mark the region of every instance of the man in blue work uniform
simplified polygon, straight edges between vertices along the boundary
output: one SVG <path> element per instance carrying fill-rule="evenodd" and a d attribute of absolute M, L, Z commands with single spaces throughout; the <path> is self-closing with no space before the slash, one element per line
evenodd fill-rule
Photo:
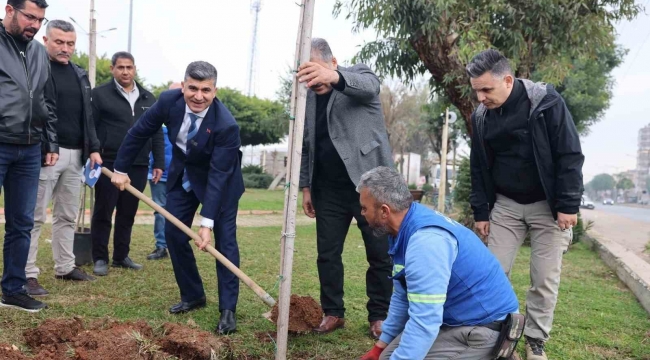
<path fill-rule="evenodd" d="M 382 327 L 382 334 L 373 349 L 362 357 L 363 360 L 434 359 L 491 359 L 499 338 L 499 333 L 508 314 L 518 312 L 518 303 L 514 292 L 499 263 L 473 232 L 456 222 L 413 201 L 412 197 L 402 175 L 389 167 L 378 167 L 363 174 L 358 186 L 360 194 L 361 210 L 376 235 L 389 234 L 389 253 L 394 261 L 393 276 L 394 292 L 391 299 L 388 316 Z"/>

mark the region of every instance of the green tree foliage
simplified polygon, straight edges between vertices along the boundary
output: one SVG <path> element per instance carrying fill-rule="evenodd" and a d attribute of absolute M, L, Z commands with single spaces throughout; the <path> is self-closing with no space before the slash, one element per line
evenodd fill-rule
<path fill-rule="evenodd" d="M 355 23 L 355 30 L 376 29 L 379 38 L 363 45 L 357 60 L 374 63 L 379 74 L 396 76 L 409 81 L 426 72 L 430 73 L 432 90 L 446 97 L 458 108 L 470 133 L 469 119 L 475 104 L 471 96 L 471 90 L 464 68 L 473 55 L 487 48 L 496 48 L 511 60 L 517 77 L 539 79 L 558 85 L 559 90 L 568 90 L 567 97 L 571 104 L 577 126 L 584 132 L 588 125 L 598 120 L 608 105 L 611 87 L 610 70 L 620 62 L 623 52 L 616 48 L 614 22 L 634 18 L 642 8 L 632 0 L 518 1 L 497 0 L 489 1 L 465 0 L 454 1 L 436 0 L 337 0 L 334 11 L 336 16 L 344 10 Z M 584 96 L 590 96 L 590 101 L 583 105 L 580 100 Z"/>
<path fill-rule="evenodd" d="M 474 229 L 474 221 L 473 212 L 470 205 L 469 200 L 471 192 L 471 173 L 469 157 L 463 157 L 458 168 L 457 178 L 457 182 L 453 192 L 454 196 L 454 203 L 459 212 L 458 221 L 462 224 L 471 229 Z"/>
<path fill-rule="evenodd" d="M 96 87 L 110 81 L 113 77 L 110 69 L 111 65 L 111 59 L 105 54 L 96 59 Z M 71 61 L 84 69 L 88 72 L 89 60 L 88 55 L 84 53 L 76 52 L 71 58 Z M 135 80 L 141 85 L 145 87 L 144 83 L 145 79 L 138 76 L 137 71 Z"/>
<path fill-rule="evenodd" d="M 589 188 L 596 192 L 609 190 L 613 190 L 616 185 L 616 181 L 611 175 L 603 173 L 595 176 L 588 184 Z"/>
<path fill-rule="evenodd" d="M 628 190 L 634 188 L 634 183 L 629 179 L 625 177 L 619 180 L 616 185 L 616 188 L 620 190 Z"/>
<path fill-rule="evenodd" d="M 288 133 L 289 117 L 282 103 L 281 102 L 262 99 L 255 97 L 248 97 L 235 89 L 225 88 L 219 88 L 217 96 L 230 111 L 239 124 L 242 146 L 251 145 L 271 144 L 277 142 Z"/>
<path fill-rule="evenodd" d="M 442 145 L 443 120 L 446 108 L 450 105 L 438 97 L 436 100 L 429 102 L 422 107 L 420 125 L 421 129 L 425 131 L 430 141 L 432 151 L 438 155 L 438 159 L 441 159 Z M 458 139 L 463 135 L 464 123 L 462 119 L 458 119 L 454 124 L 450 124 L 448 130 L 448 135 L 447 152 L 452 152 L 454 144 L 457 144 Z M 458 110 L 454 107 L 450 107 L 450 111 L 455 111 L 458 115 Z"/>
<path fill-rule="evenodd" d="M 163 92 L 168 90 L 170 85 L 173 84 L 171 80 L 164 83 L 163 83 L 159 85 L 153 85 L 149 86 L 149 89 L 156 98 L 159 98 L 160 94 Z"/>

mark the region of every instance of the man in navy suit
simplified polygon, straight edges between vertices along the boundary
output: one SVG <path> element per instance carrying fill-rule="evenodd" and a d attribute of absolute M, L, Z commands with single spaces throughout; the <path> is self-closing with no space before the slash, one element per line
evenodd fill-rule
<path fill-rule="evenodd" d="M 188 65 L 181 89 L 170 90 L 161 94 L 158 100 L 129 131 L 120 148 L 114 165 L 115 173 L 111 181 L 122 191 L 130 181 L 127 173 L 139 151 L 150 138 L 165 124 L 168 129 L 168 137 L 173 146 L 172 159 L 168 173 L 166 210 L 190 227 L 198 207 L 202 203 L 200 235 L 202 241 L 194 243 L 202 250 L 211 243 L 213 227 L 215 233 L 216 249 L 234 264 L 239 267 L 239 252 L 236 240 L 236 218 L 239 200 L 244 191 L 243 179 L 241 171 L 241 159 L 239 127 L 231 114 L 216 97 L 217 70 L 207 62 L 197 61 Z M 181 302 L 169 308 L 172 314 L 184 313 L 205 306 L 206 302 L 205 294 L 192 249 L 189 243 L 190 238 L 170 222 L 166 222 L 165 235 L 176 279 L 181 295 Z M 238 278 L 217 261 L 218 288 L 220 319 L 215 331 L 220 334 L 229 334 L 236 330 L 235 313 L 239 290 Z"/>

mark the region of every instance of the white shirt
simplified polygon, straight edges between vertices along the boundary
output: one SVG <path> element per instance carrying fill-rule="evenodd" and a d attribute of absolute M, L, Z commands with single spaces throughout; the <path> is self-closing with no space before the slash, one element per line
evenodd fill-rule
<path fill-rule="evenodd" d="M 132 90 L 128 92 L 126 91 L 124 87 L 121 86 L 118 81 L 114 79 L 116 85 L 120 93 L 124 96 L 131 106 L 132 110 L 132 116 L 134 116 L 134 112 L 135 104 L 140 94 L 139 95 L 139 90 L 135 82 L 133 84 Z"/>
<path fill-rule="evenodd" d="M 199 113 L 192 112 L 190 108 L 186 104 L 185 115 L 176 140 L 176 144 L 181 150 L 187 154 L 187 137 L 191 124 L 191 120 L 189 114 L 192 113 L 196 115 L 197 119 L 195 123 L 196 128 L 199 129 L 202 123 L 203 119 L 207 113 L 209 109 L 209 107 Z M 201 226 L 210 228 L 214 228 L 214 219 L 202 218 L 201 222 Z"/>
<path fill-rule="evenodd" d="M 176 144 L 183 152 L 187 154 L 187 137 L 189 129 L 191 125 L 191 120 L 189 114 L 194 112 L 189 108 L 186 104 L 185 115 L 176 140 Z M 209 109 L 209 107 L 199 113 L 193 113 L 198 117 L 195 123 L 196 129 L 200 128 L 203 119 L 207 113 Z"/>

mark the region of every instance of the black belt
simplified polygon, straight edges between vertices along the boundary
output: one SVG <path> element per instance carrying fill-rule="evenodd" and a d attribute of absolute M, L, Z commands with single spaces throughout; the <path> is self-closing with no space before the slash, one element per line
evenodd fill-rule
<path fill-rule="evenodd" d="M 502 321 L 494 321 L 494 322 L 482 325 L 479 325 L 495 331 L 500 332 L 504 324 L 504 322 Z"/>

